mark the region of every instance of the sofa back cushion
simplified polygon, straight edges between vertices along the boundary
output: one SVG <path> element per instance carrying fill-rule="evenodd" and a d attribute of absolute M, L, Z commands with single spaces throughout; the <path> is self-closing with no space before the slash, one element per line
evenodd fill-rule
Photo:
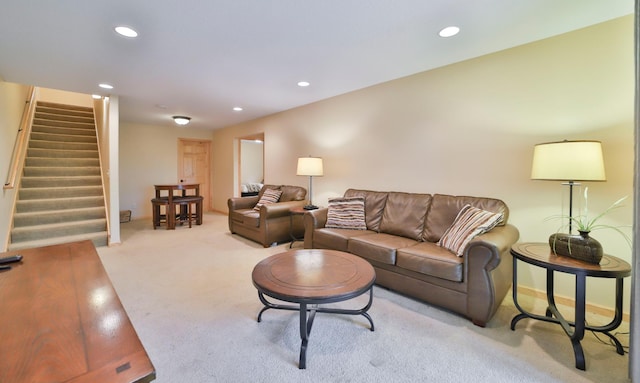
<path fill-rule="evenodd" d="M 282 195 L 280 199 L 281 202 L 294 201 L 301 201 L 305 199 L 307 192 L 305 188 L 299 186 L 281 185 Z"/>
<path fill-rule="evenodd" d="M 304 200 L 306 196 L 307 191 L 304 187 L 288 185 L 264 185 L 260 191 L 258 195 L 259 199 L 263 195 L 265 190 L 268 189 L 281 190 L 282 193 L 278 202 L 299 201 Z"/>
<path fill-rule="evenodd" d="M 349 189 L 345 191 L 344 197 L 364 197 L 365 201 L 365 216 L 366 226 L 368 230 L 376 231 L 380 231 L 380 223 L 382 219 L 382 213 L 386 203 L 388 192 L 382 192 L 353 189 Z"/>
<path fill-rule="evenodd" d="M 431 203 L 431 206 L 426 218 L 422 236 L 424 241 L 434 242 L 438 242 L 442 236 L 453 223 L 461 209 L 467 204 L 488 211 L 496 213 L 500 213 L 504 216 L 497 226 L 504 225 L 508 219 L 508 208 L 504 202 L 500 200 L 491 198 L 463 196 L 453 196 L 449 195 L 435 194 Z"/>
<path fill-rule="evenodd" d="M 422 234 L 424 229 L 425 217 L 431 203 L 432 196 L 428 194 L 409 193 L 399 192 L 389 192 L 385 207 L 383 212 L 382 219 L 380 226 L 380 232 L 404 237 L 420 241 L 422 240 Z"/>

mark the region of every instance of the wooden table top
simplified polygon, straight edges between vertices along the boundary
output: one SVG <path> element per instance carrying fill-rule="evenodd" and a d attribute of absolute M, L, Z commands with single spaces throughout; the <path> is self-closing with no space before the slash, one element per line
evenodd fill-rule
<path fill-rule="evenodd" d="M 629 263 L 619 258 L 605 254 L 598 265 L 566 256 L 556 254 L 552 252 L 549 243 L 525 242 L 514 244 L 510 252 L 513 256 L 525 262 L 549 269 L 574 274 L 581 273 L 589 276 L 609 278 L 616 278 L 629 276 L 631 271 L 631 267 Z"/>
<path fill-rule="evenodd" d="M 357 256 L 340 251 L 316 249 L 305 249 L 289 251 L 277 254 L 263 260 L 256 265 L 252 274 L 252 279 L 255 287 L 261 292 L 274 298 L 297 303 L 309 303 L 314 304 L 336 302 L 353 298 L 369 290 L 375 281 L 375 271 L 369 262 Z"/>
<path fill-rule="evenodd" d="M 23 383 L 44 383 L 61 382 L 86 383 L 148 382 L 155 379 L 155 370 L 134 329 L 105 271 L 92 242 L 83 241 L 59 245 L 1 253 L 0 257 L 18 254 L 24 255 L 21 263 L 11 263 L 12 270 L 0 272 L 0 370 L 0 382 Z"/>

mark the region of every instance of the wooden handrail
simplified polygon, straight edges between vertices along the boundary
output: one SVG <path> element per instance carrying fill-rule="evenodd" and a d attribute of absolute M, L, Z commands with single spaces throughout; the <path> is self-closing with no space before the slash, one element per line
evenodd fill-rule
<path fill-rule="evenodd" d="M 23 113 L 20 125 L 17 133 L 7 179 L 3 189 L 11 189 L 15 188 L 21 168 L 22 169 L 28 143 L 28 139 L 31 132 L 32 123 L 35 112 L 37 93 L 37 88 L 30 86 L 29 91 L 29 98 L 26 102 Z"/>

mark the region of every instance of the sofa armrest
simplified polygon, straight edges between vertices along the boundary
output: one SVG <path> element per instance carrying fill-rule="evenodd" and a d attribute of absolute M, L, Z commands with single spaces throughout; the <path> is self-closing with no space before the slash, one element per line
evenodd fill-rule
<path fill-rule="evenodd" d="M 245 209 L 251 209 L 256 205 L 259 200 L 259 196 L 251 196 L 249 197 L 234 197 L 228 199 L 228 208 L 229 212 L 236 210 Z"/>
<path fill-rule="evenodd" d="M 295 207 L 300 207 L 304 206 L 306 202 L 303 200 L 298 201 L 292 201 L 280 202 L 269 204 L 265 204 L 261 206 L 260 211 L 260 220 L 262 221 L 267 220 L 273 218 L 281 217 L 290 216 L 290 210 Z"/>
<path fill-rule="evenodd" d="M 512 284 L 512 260 L 509 248 L 519 239 L 519 232 L 515 226 L 508 224 L 503 226 L 499 226 L 486 233 L 474 238 L 467 247 L 463 255 L 464 269 L 464 277 L 467 282 L 467 312 L 474 324 L 484 327 L 500 305 Z"/>
<path fill-rule="evenodd" d="M 304 249 L 312 248 L 313 244 L 313 238 L 314 230 L 316 229 L 325 227 L 327 216 L 328 208 L 321 208 L 319 209 L 311 210 L 304 214 Z"/>

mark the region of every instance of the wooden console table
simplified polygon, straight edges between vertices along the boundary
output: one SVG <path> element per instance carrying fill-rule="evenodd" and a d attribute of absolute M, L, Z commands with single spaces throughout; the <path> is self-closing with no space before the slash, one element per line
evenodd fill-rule
<path fill-rule="evenodd" d="M 0 272 L 0 358 L 0 382 L 23 383 L 42 383 L 59 382 L 88 383 L 150 382 L 155 379 L 155 370 L 132 325 L 108 277 L 92 242 L 83 241 L 45 247 L 0 253 L 0 257 L 20 254 L 24 256 L 21 262 L 10 264 L 12 269 Z"/>

